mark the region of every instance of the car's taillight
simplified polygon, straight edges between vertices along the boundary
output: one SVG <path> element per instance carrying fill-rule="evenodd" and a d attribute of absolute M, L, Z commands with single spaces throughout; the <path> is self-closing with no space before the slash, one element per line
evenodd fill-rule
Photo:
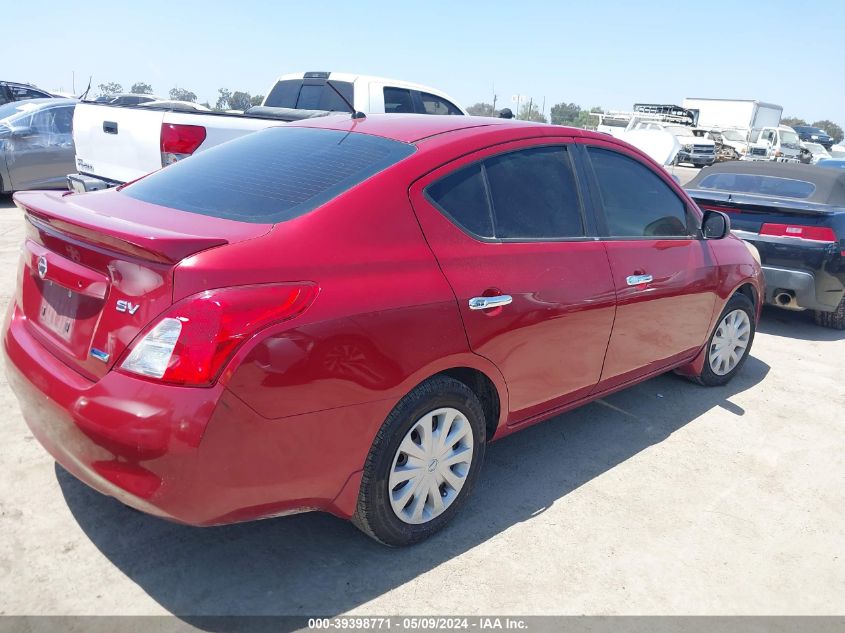
<path fill-rule="evenodd" d="M 837 238 L 833 229 L 828 227 L 821 227 L 783 224 L 769 223 L 764 223 L 760 230 L 760 235 L 766 235 L 784 237 L 792 237 L 821 242 L 836 242 Z"/>
<path fill-rule="evenodd" d="M 206 140 L 206 129 L 202 126 L 180 124 L 162 123 L 160 137 L 160 146 L 162 167 L 166 166 L 191 155 Z"/>
<path fill-rule="evenodd" d="M 304 311 L 312 302 L 317 293 L 317 287 L 308 283 L 243 286 L 205 291 L 187 298 L 174 305 L 156 322 L 137 337 L 119 366 L 121 370 L 172 384 L 201 386 L 213 383 L 238 346 L 262 328 L 274 323 L 290 319 Z"/>

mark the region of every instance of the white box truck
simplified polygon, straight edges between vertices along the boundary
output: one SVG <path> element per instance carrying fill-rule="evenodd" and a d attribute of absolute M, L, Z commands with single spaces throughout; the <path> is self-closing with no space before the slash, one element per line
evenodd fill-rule
<path fill-rule="evenodd" d="M 705 98 L 684 98 L 683 107 L 698 114 L 697 119 L 697 126 L 724 129 L 735 129 L 758 130 L 768 127 L 778 127 L 781 119 L 783 110 L 782 106 L 754 100 L 740 100 Z"/>
<path fill-rule="evenodd" d="M 684 98 L 683 107 L 691 111 L 695 115 L 698 128 L 722 131 L 730 130 L 738 132 L 746 139 L 744 143 L 729 143 L 744 160 L 780 160 L 797 161 L 800 148 L 793 150 L 790 145 L 785 154 L 770 143 L 759 142 L 762 130 L 779 130 L 783 110 L 782 106 L 754 100 L 719 99 L 711 98 Z"/>

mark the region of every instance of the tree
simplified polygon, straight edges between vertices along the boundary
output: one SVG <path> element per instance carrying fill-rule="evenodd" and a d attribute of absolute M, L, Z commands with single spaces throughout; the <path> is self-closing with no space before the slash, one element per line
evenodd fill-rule
<path fill-rule="evenodd" d="M 821 120 L 813 123 L 813 127 L 817 127 L 825 131 L 827 134 L 833 138 L 835 143 L 838 143 L 842 141 L 844 136 L 842 127 L 829 120 Z"/>
<path fill-rule="evenodd" d="M 173 87 L 169 92 L 170 99 L 174 100 L 192 102 L 196 102 L 197 98 L 196 94 L 188 90 L 176 87 Z"/>
<path fill-rule="evenodd" d="M 781 124 L 788 126 L 803 125 L 807 125 L 806 121 L 800 118 L 794 117 L 786 117 L 781 119 Z"/>
<path fill-rule="evenodd" d="M 152 86 L 144 82 L 135 82 L 131 87 L 130 92 L 134 94 L 153 94 Z"/>
<path fill-rule="evenodd" d="M 547 121 L 545 117 L 539 111 L 539 107 L 534 103 L 529 101 L 528 103 L 523 104 L 519 114 L 519 119 L 524 120 L 546 123 Z"/>
<path fill-rule="evenodd" d="M 221 88 L 217 90 L 219 95 L 215 105 L 214 109 L 220 111 L 224 111 L 230 109 L 230 101 L 232 94 L 227 88 Z"/>
<path fill-rule="evenodd" d="M 251 106 L 251 97 L 249 93 L 240 91 L 234 91 L 229 98 L 229 109 L 245 111 Z"/>
<path fill-rule="evenodd" d="M 100 84 L 99 83 L 98 87 L 100 95 L 107 96 L 113 96 L 122 93 L 123 91 L 122 85 L 120 83 L 112 82 Z"/>
<path fill-rule="evenodd" d="M 491 104 L 483 102 L 478 102 L 467 108 L 467 112 L 471 115 L 478 116 L 497 117 L 499 114 L 499 110 L 495 110 Z"/>
<path fill-rule="evenodd" d="M 253 95 L 250 100 L 250 104 L 253 106 L 260 106 L 264 100 L 265 96 L 263 95 Z"/>
<path fill-rule="evenodd" d="M 566 125 L 575 126 L 581 112 L 581 107 L 573 103 L 566 103 L 562 102 L 552 106 L 550 113 L 551 123 L 557 125 Z"/>

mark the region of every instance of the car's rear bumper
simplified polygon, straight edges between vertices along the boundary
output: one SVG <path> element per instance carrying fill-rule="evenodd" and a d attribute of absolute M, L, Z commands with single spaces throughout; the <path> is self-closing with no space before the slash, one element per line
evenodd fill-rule
<path fill-rule="evenodd" d="M 810 309 L 828 312 L 835 310 L 845 293 L 845 266 L 837 244 L 790 237 L 763 235 L 750 230 L 734 229 L 732 233 L 756 247 L 760 255 L 766 284 L 765 303 L 792 309 Z"/>
<path fill-rule="evenodd" d="M 96 382 L 89 381 L 54 357 L 30 335 L 24 318 L 13 303 L 7 315 L 3 343 L 8 381 L 18 399 L 25 421 L 36 438 L 67 471 L 93 488 L 143 512 L 191 525 L 212 525 L 320 509 L 348 518 L 354 511 L 359 478 L 372 438 L 356 437 L 343 441 L 343 431 L 355 428 L 354 420 L 386 414 L 389 404 L 380 402 L 275 420 L 264 419 L 222 386 L 189 388 L 161 384 L 112 371 Z"/>

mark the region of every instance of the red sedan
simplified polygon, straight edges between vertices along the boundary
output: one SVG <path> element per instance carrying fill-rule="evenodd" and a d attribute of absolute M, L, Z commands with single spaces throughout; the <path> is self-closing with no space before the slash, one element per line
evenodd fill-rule
<path fill-rule="evenodd" d="M 479 475 L 487 442 L 660 373 L 675 370 L 706 385 L 723 385 L 740 370 L 751 348 L 763 293 L 760 267 L 748 247 L 730 234 L 726 215 L 700 210 L 666 172 L 634 148 L 609 137 L 580 130 L 484 118 L 394 115 L 362 119 L 334 116 L 268 129 L 202 153 L 118 189 L 83 194 L 32 192 L 15 195 L 28 224 L 16 292 L 3 330 L 8 375 L 31 431 L 63 467 L 94 488 L 150 514 L 193 525 L 221 524 L 318 509 L 351 519 L 369 535 L 390 546 L 417 542 L 443 527 L 464 506 Z"/>

